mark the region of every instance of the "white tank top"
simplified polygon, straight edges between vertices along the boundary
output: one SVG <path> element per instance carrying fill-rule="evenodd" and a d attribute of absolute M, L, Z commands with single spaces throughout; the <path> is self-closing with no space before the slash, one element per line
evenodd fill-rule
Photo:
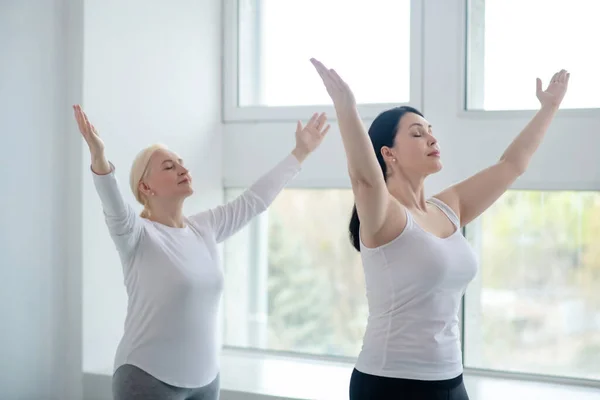
<path fill-rule="evenodd" d="M 451 379 L 461 374 L 463 369 L 458 316 L 461 300 L 467 286 L 477 273 L 477 261 L 474 251 L 461 233 L 459 219 L 450 207 L 435 197 L 427 201 L 436 206 L 444 212 L 456 228 L 455 234 L 443 239 L 438 237 L 420 227 L 407 210 L 407 225 L 400 235 L 390 242 L 377 248 L 366 248 L 361 240 L 361 255 L 364 269 L 369 310 L 369 317 L 362 348 L 356 364 L 356 369 L 367 374 L 388 377 L 421 380 L 442 380 Z"/>

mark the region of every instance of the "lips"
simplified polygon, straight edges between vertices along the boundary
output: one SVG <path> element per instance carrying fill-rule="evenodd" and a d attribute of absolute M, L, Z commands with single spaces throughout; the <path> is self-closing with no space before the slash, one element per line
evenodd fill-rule
<path fill-rule="evenodd" d="M 183 184 L 188 183 L 190 182 L 189 178 L 186 178 L 184 179 L 177 184 Z"/>
<path fill-rule="evenodd" d="M 440 152 L 436 150 L 436 151 L 431 152 L 427 155 L 429 156 L 438 157 L 440 156 Z"/>

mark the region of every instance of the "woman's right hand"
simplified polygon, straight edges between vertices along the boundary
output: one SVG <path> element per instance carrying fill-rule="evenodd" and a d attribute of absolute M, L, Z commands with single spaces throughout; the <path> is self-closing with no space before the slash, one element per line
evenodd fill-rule
<path fill-rule="evenodd" d="M 104 152 L 104 142 L 103 142 L 94 126 L 90 123 L 85 113 L 78 104 L 73 106 L 75 118 L 78 124 L 79 129 L 89 148 L 92 157 L 97 156 L 101 156 Z"/>
<path fill-rule="evenodd" d="M 339 111 L 348 108 L 355 108 L 356 102 L 354 95 L 349 87 L 333 69 L 329 69 L 319 61 L 311 57 L 311 62 L 321 77 L 329 95 L 333 101 L 336 110 Z"/>

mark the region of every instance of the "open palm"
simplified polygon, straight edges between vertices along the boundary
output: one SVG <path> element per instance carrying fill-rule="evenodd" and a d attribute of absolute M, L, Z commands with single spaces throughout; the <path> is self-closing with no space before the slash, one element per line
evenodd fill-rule
<path fill-rule="evenodd" d="M 327 91 L 337 110 L 338 110 L 348 107 L 355 107 L 356 101 L 353 93 L 346 82 L 340 77 L 334 69 L 328 69 L 323 63 L 311 57 L 311 62 L 322 79 Z"/>
<path fill-rule="evenodd" d="M 538 77 L 537 80 L 536 95 L 542 106 L 558 107 L 561 103 L 567 91 L 570 75 L 567 71 L 564 69 L 554 74 L 546 90 L 542 90 L 542 82 Z"/>
<path fill-rule="evenodd" d="M 297 148 L 308 154 L 315 150 L 321 143 L 324 137 L 330 128 L 329 124 L 325 125 L 327 118 L 325 113 L 318 114 L 316 112 L 304 127 L 299 120 L 297 124 L 296 134 L 296 148 Z"/>
<path fill-rule="evenodd" d="M 101 154 L 104 150 L 104 144 L 98 133 L 96 129 L 89 121 L 85 113 L 78 104 L 77 106 L 73 106 L 74 111 L 74 115 L 81 133 L 89 148 L 91 154 Z"/>

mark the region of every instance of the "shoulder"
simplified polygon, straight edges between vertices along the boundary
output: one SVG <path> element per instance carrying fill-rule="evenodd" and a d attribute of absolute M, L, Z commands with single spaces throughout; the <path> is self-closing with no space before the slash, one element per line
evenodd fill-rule
<path fill-rule="evenodd" d="M 209 210 L 190 216 L 185 217 L 185 221 L 188 226 L 195 232 L 204 236 L 209 233 L 213 231 L 211 221 L 210 215 L 210 211 Z"/>
<path fill-rule="evenodd" d="M 428 199 L 429 202 L 433 203 L 446 211 L 451 213 L 458 219 L 460 219 L 460 207 L 459 198 L 455 192 L 452 188 L 448 188 L 442 192 L 437 194 L 433 196 Z"/>

